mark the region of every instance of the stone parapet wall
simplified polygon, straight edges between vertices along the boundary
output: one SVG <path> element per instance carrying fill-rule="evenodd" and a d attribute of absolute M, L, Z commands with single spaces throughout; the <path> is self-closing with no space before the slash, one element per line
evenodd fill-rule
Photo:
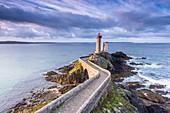
<path fill-rule="evenodd" d="M 91 75 L 90 79 L 87 80 L 81 84 L 69 91 L 58 98 L 54 100 L 50 103 L 43 107 L 34 113 L 50 113 L 52 109 L 56 108 L 58 106 L 70 98 L 75 95 L 79 92 L 85 88 L 96 79 L 99 78 L 100 75 L 98 71 L 94 69 L 81 59 L 78 60 L 82 63 L 82 67 L 83 65 Z"/>
<path fill-rule="evenodd" d="M 94 69 L 80 58 L 79 59 L 80 64 L 81 63 L 83 68 L 87 70 L 89 78 L 91 78 L 96 75 L 97 72 L 98 74 L 98 71 Z"/>
<path fill-rule="evenodd" d="M 89 61 L 87 61 L 104 72 L 109 76 L 102 82 L 102 83 L 94 92 L 92 96 L 91 94 L 91 96 L 84 104 L 79 110 L 77 113 L 90 113 L 90 112 L 97 104 L 104 92 L 105 91 L 106 91 L 109 84 L 111 80 L 111 74 L 108 70 L 104 69 L 97 65 Z"/>

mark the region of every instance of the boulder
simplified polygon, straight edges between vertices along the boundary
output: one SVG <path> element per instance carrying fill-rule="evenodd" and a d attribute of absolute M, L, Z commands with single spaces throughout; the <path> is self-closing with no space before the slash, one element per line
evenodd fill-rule
<path fill-rule="evenodd" d="M 126 60 L 132 59 L 132 57 L 129 57 L 124 53 L 120 51 L 118 52 L 110 54 L 114 57 L 120 58 L 124 58 L 122 59 Z"/>
<path fill-rule="evenodd" d="M 146 86 L 139 83 L 141 82 L 126 82 L 126 85 L 131 89 L 135 89 L 140 88 Z"/>
<path fill-rule="evenodd" d="M 50 71 L 45 74 L 43 74 L 49 76 L 58 74 L 58 73 L 54 71 Z"/>
<path fill-rule="evenodd" d="M 135 58 L 138 59 L 146 59 L 146 57 L 142 57 L 140 58 Z"/>
<path fill-rule="evenodd" d="M 144 65 L 142 63 L 138 63 L 132 62 L 129 64 L 134 65 Z"/>
<path fill-rule="evenodd" d="M 137 90 L 136 92 L 139 97 L 153 102 L 156 103 L 161 103 L 161 104 L 165 103 L 165 99 L 160 95 L 157 93 L 151 91 L 149 90 L 144 89 L 140 90 Z"/>
<path fill-rule="evenodd" d="M 67 84 L 63 86 L 64 87 L 59 88 L 59 93 L 60 91 L 62 95 L 63 94 L 67 92 L 78 85 L 75 84 Z"/>
<path fill-rule="evenodd" d="M 149 112 L 150 113 L 168 113 L 168 111 L 164 108 L 159 105 L 150 105 L 152 106 L 147 106 L 147 108 Z"/>
<path fill-rule="evenodd" d="M 94 56 L 90 56 L 89 59 L 91 61 L 96 64 L 105 69 L 109 69 L 108 70 L 113 72 L 115 70 L 114 67 L 110 61 L 111 61 L 111 59 L 109 60 L 100 55 L 92 55 Z"/>
<path fill-rule="evenodd" d="M 155 92 L 161 95 L 165 95 L 169 93 L 167 91 L 155 90 Z"/>
<path fill-rule="evenodd" d="M 49 75 L 44 78 L 48 81 L 59 83 L 63 85 L 68 84 L 75 84 L 79 83 L 78 84 L 83 82 L 89 78 L 88 75 L 87 70 L 84 70 L 80 62 L 79 61 L 75 61 L 75 62 L 69 65 L 70 66 L 65 66 L 61 68 L 59 68 L 60 72 L 64 73 L 62 74 L 56 74 L 52 76 Z"/>
<path fill-rule="evenodd" d="M 159 89 L 167 87 L 165 86 L 167 85 L 156 84 L 152 84 L 154 85 L 150 85 L 149 88 L 151 89 L 155 89 L 155 88 Z"/>

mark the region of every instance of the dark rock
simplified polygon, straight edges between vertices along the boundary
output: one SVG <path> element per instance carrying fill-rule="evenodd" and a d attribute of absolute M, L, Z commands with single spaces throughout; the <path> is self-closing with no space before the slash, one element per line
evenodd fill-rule
<path fill-rule="evenodd" d="M 63 94 L 75 87 L 78 85 L 75 84 L 69 84 L 65 85 L 59 89 L 59 93 L 60 91 L 62 95 Z"/>
<path fill-rule="evenodd" d="M 71 65 L 67 66 L 66 66 L 56 69 L 60 72 L 63 73 L 67 73 L 74 67 Z"/>
<path fill-rule="evenodd" d="M 136 91 L 138 96 L 141 98 L 146 99 L 155 103 L 165 103 L 165 99 L 160 95 L 157 93 L 153 92 L 149 90 L 144 89 L 142 90 L 138 90 Z"/>
<path fill-rule="evenodd" d="M 159 105 L 150 105 L 152 106 L 147 106 L 147 108 L 149 112 L 150 113 L 168 113 L 168 111 L 164 108 Z"/>
<path fill-rule="evenodd" d="M 142 57 L 140 58 L 135 58 L 138 59 L 146 59 L 146 57 Z"/>
<path fill-rule="evenodd" d="M 49 76 L 59 74 L 54 71 L 50 71 L 45 74 L 43 74 Z"/>
<path fill-rule="evenodd" d="M 121 58 L 123 58 L 124 60 L 128 60 L 133 58 L 127 56 L 125 53 L 121 52 L 117 52 L 115 53 L 110 54 L 114 57 Z"/>
<path fill-rule="evenodd" d="M 129 64 L 134 65 L 144 65 L 142 63 L 138 63 L 132 62 Z"/>
<path fill-rule="evenodd" d="M 126 85 L 131 89 L 135 89 L 140 88 L 145 86 L 146 85 L 141 85 L 140 82 L 126 82 Z"/>
<path fill-rule="evenodd" d="M 112 81 L 117 82 L 121 82 L 125 79 L 121 78 L 116 78 Z"/>
<path fill-rule="evenodd" d="M 134 91 L 130 90 L 128 94 L 127 92 L 126 94 L 131 104 L 133 105 L 138 109 L 139 113 L 149 113 L 145 105 L 142 100 L 138 98 L 138 97 Z"/>
<path fill-rule="evenodd" d="M 74 68 L 74 64 L 78 61 L 74 61 L 74 62 L 67 66 L 59 67 L 61 68 L 55 69 L 62 73 L 67 73 L 73 69 Z"/>
<path fill-rule="evenodd" d="M 166 91 L 155 90 L 155 92 L 161 95 L 165 95 L 169 93 Z"/>
<path fill-rule="evenodd" d="M 149 88 L 151 89 L 155 89 L 155 88 L 159 89 L 167 87 L 165 86 L 167 85 L 156 84 L 152 84 L 154 85 L 150 85 Z"/>
<path fill-rule="evenodd" d="M 166 101 L 169 105 L 170 103 L 170 98 L 166 97 L 163 97 Z"/>
<path fill-rule="evenodd" d="M 75 62 L 68 66 L 64 66 L 63 70 L 61 71 L 65 73 L 61 74 L 57 74 L 52 76 L 47 76 L 44 78 L 48 81 L 59 83 L 63 85 L 68 84 L 74 84 L 81 83 L 88 79 L 88 75 L 87 70 L 84 70 L 83 67 L 82 67 L 80 62 L 76 61 Z"/>
<path fill-rule="evenodd" d="M 89 58 L 89 60 L 105 69 L 109 70 L 112 74 L 112 78 L 113 82 L 115 80 L 121 79 L 122 77 L 126 77 L 134 75 L 134 73 L 130 71 L 133 70 L 134 70 L 134 68 L 130 66 L 128 66 L 124 60 L 122 59 L 127 57 L 129 56 L 125 55 L 121 52 L 120 53 L 118 52 L 114 54 L 112 54 L 112 55 L 106 52 L 102 52 L 99 54 L 91 55 Z"/>
<path fill-rule="evenodd" d="M 95 55 L 90 56 L 89 59 L 89 60 L 103 68 L 109 70 L 111 72 L 115 71 L 114 67 L 111 62 L 112 61 L 113 61 L 112 57 L 109 53 L 105 52 L 102 52 L 102 53 Z"/>
<path fill-rule="evenodd" d="M 134 75 L 138 74 L 138 72 L 131 71 L 133 72 L 130 72 Z"/>
<path fill-rule="evenodd" d="M 58 88 L 58 86 L 51 86 L 49 87 L 47 88 L 49 89 Z"/>

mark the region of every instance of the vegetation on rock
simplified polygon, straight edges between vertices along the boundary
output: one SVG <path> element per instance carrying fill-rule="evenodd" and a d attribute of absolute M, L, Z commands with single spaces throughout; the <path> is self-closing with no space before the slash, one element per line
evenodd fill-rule
<path fill-rule="evenodd" d="M 116 84 L 112 83 L 111 84 L 111 85 L 108 91 L 106 96 L 103 96 L 101 97 L 97 107 L 92 110 L 91 113 L 138 113 L 137 107 L 136 109 L 130 102 L 126 95 L 126 91 L 123 89 L 117 86 Z"/>

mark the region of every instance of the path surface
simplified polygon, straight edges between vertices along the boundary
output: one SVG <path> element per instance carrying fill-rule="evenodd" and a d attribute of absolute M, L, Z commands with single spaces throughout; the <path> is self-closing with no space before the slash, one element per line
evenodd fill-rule
<path fill-rule="evenodd" d="M 84 61 L 93 68 L 97 70 L 97 72 L 98 70 L 100 75 L 98 79 L 96 79 L 84 89 L 81 91 L 79 93 L 68 100 L 64 102 L 64 104 L 56 111 L 53 113 L 76 113 L 79 109 L 93 93 L 100 85 L 108 76 L 108 74 L 107 74 L 99 69 L 99 68 L 95 66 L 90 63 L 84 58 L 82 60 Z"/>

